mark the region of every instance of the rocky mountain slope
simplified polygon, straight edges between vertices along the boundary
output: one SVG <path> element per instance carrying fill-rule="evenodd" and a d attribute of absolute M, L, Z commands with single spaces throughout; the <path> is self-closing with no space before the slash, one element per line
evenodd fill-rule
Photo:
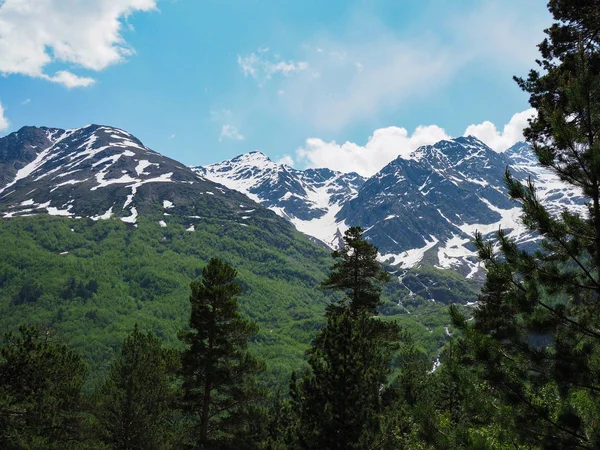
<path fill-rule="evenodd" d="M 480 266 L 471 240 L 476 230 L 490 237 L 500 226 L 519 242 L 526 244 L 534 239 L 520 223 L 520 207 L 508 199 L 502 176 L 508 166 L 516 177 L 523 180 L 530 176 L 539 188 L 539 195 L 555 213 L 567 208 L 585 212 L 581 195 L 568 187 L 548 171 L 540 167 L 527 144 L 518 143 L 503 153 L 496 152 L 474 137 L 460 137 L 419 148 L 406 157 L 398 157 L 369 179 L 365 179 L 356 174 L 335 173 L 327 169 L 298 170 L 272 162 L 264 154 L 253 152 L 224 162 L 193 169 L 205 177 L 246 194 L 290 221 L 301 231 L 334 247 L 341 232 L 351 225 L 358 224 L 366 229 L 366 235 L 379 249 L 382 260 L 406 270 L 422 263 L 428 263 L 440 268 L 455 270 L 470 279 L 480 274 Z"/>
<path fill-rule="evenodd" d="M 246 194 L 250 198 L 274 211 L 291 222 L 300 231 L 324 242 L 330 246 L 336 246 L 340 237 L 336 216 L 344 204 L 358 195 L 358 191 L 365 182 L 365 178 L 355 173 L 344 173 L 323 169 L 296 170 L 286 165 L 273 162 L 261 152 L 251 152 L 223 162 L 201 167 L 191 168 L 201 176 Z"/>
<path fill-rule="evenodd" d="M 27 127 L 0 139 L 0 217 L 7 218 L 26 216 L 43 212 L 52 215 L 71 217 L 87 217 L 95 220 L 116 217 L 127 223 L 135 224 L 139 215 L 152 215 L 163 224 L 171 220 L 184 220 L 192 230 L 197 221 L 204 218 L 216 218 L 233 221 L 243 225 L 259 216 L 279 221 L 275 215 L 251 201 L 248 197 L 199 176 L 187 167 L 148 148 L 132 135 L 120 129 L 96 125 L 91 125 L 80 129 L 66 130 L 47 128 Z"/>

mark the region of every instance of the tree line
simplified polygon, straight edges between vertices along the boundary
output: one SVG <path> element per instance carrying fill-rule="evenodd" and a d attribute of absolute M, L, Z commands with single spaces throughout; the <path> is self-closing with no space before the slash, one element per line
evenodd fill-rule
<path fill-rule="evenodd" d="M 317 333 L 307 354 L 307 366 L 291 373 L 288 392 L 267 393 L 257 380 L 266 363 L 253 357 L 247 348 L 258 328 L 239 314 L 236 298 L 242 291 L 234 269 L 220 259 L 212 259 L 191 286 L 189 331 L 180 333 L 183 351 L 164 348 L 160 339 L 134 328 L 112 363 L 108 377 L 90 396 L 81 394 L 86 370 L 80 356 L 57 341 L 48 330 L 23 326 L 17 334 L 8 333 L 0 350 L 0 447 L 10 449 L 98 448 L 103 449 L 531 449 L 600 448 L 600 141 L 600 0 L 552 0 L 547 4 L 555 20 L 541 46 L 540 68 L 517 80 L 537 112 L 525 134 L 541 164 L 584 193 L 589 200 L 586 214 L 548 212 L 531 182 L 519 182 L 507 171 L 505 179 L 511 198 L 523 205 L 523 222 L 540 241 L 537 250 L 527 253 L 500 229 L 495 242 L 486 242 L 479 233 L 475 241 L 488 275 L 471 318 L 454 305 L 449 311 L 456 333 L 440 354 L 441 365 L 436 368 L 416 350 L 410 336 L 396 324 L 377 316 L 382 286 L 390 277 L 377 262 L 377 249 L 364 239 L 361 227 L 351 227 L 345 234 L 343 247 L 333 253 L 335 262 L 322 287 L 339 293 L 338 299 L 325 309 L 326 324 Z"/>

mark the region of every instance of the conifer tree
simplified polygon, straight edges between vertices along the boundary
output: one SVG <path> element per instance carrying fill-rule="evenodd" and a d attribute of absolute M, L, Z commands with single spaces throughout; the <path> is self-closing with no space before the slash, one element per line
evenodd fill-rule
<path fill-rule="evenodd" d="M 24 327 L 19 328 L 19 334 L 7 333 L 4 344 L 0 349 L 0 449 L 68 449 L 81 439 L 81 410 L 80 393 L 84 381 L 86 369 L 81 357 L 75 352 L 56 342 L 49 330 L 43 330 L 38 327 Z"/>
<path fill-rule="evenodd" d="M 178 364 L 177 352 L 163 349 L 160 340 L 151 334 L 143 334 L 136 325 L 131 334 L 124 340 L 120 356 L 112 364 L 109 376 L 97 393 L 95 414 L 99 424 L 101 440 L 115 449 L 146 450 L 167 448 L 170 443 L 172 427 L 171 421 L 172 417 L 171 407 L 174 397 L 173 376 Z"/>
<path fill-rule="evenodd" d="M 364 239 L 362 228 L 355 226 L 348 229 L 344 234 L 343 240 L 344 244 L 342 248 L 333 252 L 332 256 L 336 261 L 328 277 L 322 284 L 323 289 L 342 291 L 346 297 L 339 302 L 340 307 L 349 307 L 353 312 L 365 311 L 371 314 L 377 314 L 377 307 L 380 303 L 381 285 L 390 281 L 390 276 L 381 266 L 377 260 L 378 249 Z"/>
<path fill-rule="evenodd" d="M 587 211 L 581 214 L 565 211 L 559 216 L 551 214 L 539 199 L 531 182 L 521 183 L 507 171 L 506 181 L 511 197 L 523 205 L 523 223 L 543 240 L 537 251 L 527 252 L 520 248 L 501 231 L 498 235 L 499 255 L 494 251 L 494 246 L 477 235 L 477 244 L 488 273 L 472 326 L 453 308 L 454 322 L 467 333 L 464 342 L 479 367 L 489 394 L 493 394 L 511 409 L 511 418 L 522 444 L 544 448 L 598 448 L 600 444 L 600 334 L 600 36 L 600 0 L 551 0 L 548 5 L 556 23 L 546 31 L 547 37 L 540 45 L 542 71 L 531 71 L 527 79 L 516 79 L 521 87 L 530 94 L 530 103 L 538 112 L 525 133 L 541 165 L 555 172 L 561 179 L 582 191 L 589 201 Z"/>
<path fill-rule="evenodd" d="M 247 409 L 262 398 L 262 391 L 255 385 L 255 376 L 265 369 L 264 363 L 251 356 L 247 350 L 248 340 L 258 332 L 257 325 L 242 318 L 238 310 L 237 297 L 242 291 L 241 285 L 235 280 L 237 271 L 217 258 L 213 258 L 203 270 L 201 278 L 191 283 L 191 313 L 189 323 L 190 331 L 182 334 L 181 339 L 187 347 L 182 355 L 183 407 L 195 424 L 193 432 L 194 448 L 205 449 L 232 448 L 241 442 L 240 436 L 247 432 L 249 417 Z"/>
<path fill-rule="evenodd" d="M 311 371 L 304 373 L 300 380 L 292 379 L 291 392 L 293 403 L 298 412 L 298 428 L 296 437 L 301 448 L 318 449 L 341 449 L 366 448 L 374 441 L 379 429 L 382 409 L 381 402 L 382 389 L 390 372 L 391 352 L 399 336 L 399 327 L 394 323 L 386 323 L 376 318 L 381 282 L 387 281 L 389 277 L 376 261 L 377 249 L 363 239 L 361 227 L 352 227 L 345 233 L 343 249 L 333 252 L 333 257 L 338 259 L 323 287 L 343 292 L 345 296 L 341 301 L 330 306 L 326 311 L 327 324 L 317 335 L 308 354 Z"/>

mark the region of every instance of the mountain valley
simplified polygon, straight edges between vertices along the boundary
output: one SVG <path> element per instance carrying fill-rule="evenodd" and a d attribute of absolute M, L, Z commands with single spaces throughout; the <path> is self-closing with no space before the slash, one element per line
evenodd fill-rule
<path fill-rule="evenodd" d="M 256 153 L 240 157 L 245 164 L 259 160 L 283 175 L 277 186 L 265 175 L 262 193 L 248 196 L 215 181 L 208 169 L 191 169 L 144 146 L 138 139 L 121 129 L 92 125 L 74 130 L 27 127 L 0 139 L 0 329 L 2 333 L 29 322 L 47 327 L 83 354 L 92 374 L 91 383 L 102 377 L 122 340 L 136 322 L 165 340 L 169 345 L 178 346 L 177 331 L 187 327 L 189 284 L 211 257 L 218 256 L 236 268 L 245 289 L 239 305 L 243 314 L 260 324 L 261 333 L 252 345 L 256 352 L 269 360 L 268 381 L 283 386 L 290 371 L 304 360 L 304 352 L 315 333 L 323 324 L 322 309 L 336 297 L 322 291 L 319 286 L 332 263 L 327 246 L 336 246 L 334 241 L 318 243 L 296 230 L 291 222 L 280 216 L 283 209 L 309 223 L 316 218 L 334 219 L 334 214 L 358 196 L 366 180 L 354 174 L 341 174 L 326 170 L 295 171 L 277 166 Z M 414 335 L 421 350 L 433 360 L 449 337 L 447 307 L 451 303 L 472 304 L 476 299 L 478 285 L 454 272 L 424 264 L 399 274 L 385 289 L 381 311 L 385 317 L 397 320 Z M 270 192 L 271 204 L 265 205 L 264 192 Z M 312 204 L 301 201 L 304 195 L 311 195 Z"/>

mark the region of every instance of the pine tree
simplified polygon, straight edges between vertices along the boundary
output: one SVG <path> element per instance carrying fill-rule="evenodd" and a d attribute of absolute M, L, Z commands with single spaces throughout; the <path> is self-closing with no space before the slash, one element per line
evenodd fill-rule
<path fill-rule="evenodd" d="M 80 438 L 81 418 L 81 408 L 80 393 L 84 381 L 86 369 L 81 357 L 75 352 L 56 342 L 48 330 L 43 330 L 38 327 L 20 327 L 19 334 L 7 333 L 4 344 L 0 349 L 0 448 L 7 449 L 39 448 L 50 449 L 71 449 Z"/>
<path fill-rule="evenodd" d="M 293 403 L 298 412 L 298 423 L 297 438 L 302 448 L 317 449 L 342 449 L 365 448 L 374 441 L 379 429 L 382 409 L 381 402 L 382 389 L 390 372 L 391 353 L 399 336 L 399 327 L 394 323 L 386 323 L 374 317 L 379 300 L 381 282 L 387 281 L 389 277 L 376 261 L 377 249 L 362 238 L 362 230 L 358 227 L 352 227 L 345 233 L 343 249 L 332 253 L 338 260 L 322 287 L 342 291 L 346 297 L 326 310 L 327 324 L 317 335 L 309 352 L 308 362 L 312 371 L 304 373 L 300 380 L 292 379 L 291 392 Z"/>
<path fill-rule="evenodd" d="M 339 302 L 342 307 L 349 307 L 353 312 L 363 311 L 377 315 L 377 307 L 380 303 L 381 285 L 390 281 L 390 276 L 381 266 L 377 260 L 378 249 L 363 238 L 363 231 L 361 227 L 350 227 L 344 234 L 343 240 L 344 244 L 342 248 L 333 252 L 332 256 L 336 261 L 328 277 L 322 284 L 323 289 L 342 291 L 346 297 Z"/>
<path fill-rule="evenodd" d="M 178 364 L 176 351 L 163 349 L 160 340 L 151 334 L 143 334 L 136 325 L 131 334 L 124 340 L 120 356 L 112 364 L 109 376 L 97 392 L 95 414 L 99 424 L 101 440 L 115 449 L 148 450 L 166 448 L 170 442 L 172 413 L 170 408 L 174 397 L 173 376 Z"/>
<path fill-rule="evenodd" d="M 213 258 L 203 270 L 201 279 L 191 283 L 191 313 L 189 323 L 190 331 L 182 334 L 181 339 L 187 347 L 182 355 L 183 405 L 185 410 L 196 424 L 193 434 L 195 448 L 204 449 L 231 448 L 239 444 L 240 435 L 247 432 L 249 418 L 247 408 L 262 398 L 262 391 L 255 386 L 255 376 L 265 369 L 264 363 L 252 357 L 247 350 L 248 340 L 258 332 L 258 326 L 240 317 L 236 298 L 242 291 L 241 285 L 235 280 L 237 272 L 219 259 Z"/>
<path fill-rule="evenodd" d="M 545 448 L 598 448 L 600 444 L 600 427 L 597 419 L 600 414 L 600 155 L 600 2 L 596 0 L 553 0 L 548 4 L 556 23 L 546 31 L 547 37 L 540 46 L 542 73 L 532 70 L 527 79 L 517 79 L 521 87 L 530 94 L 530 103 L 538 112 L 525 133 L 541 165 L 557 173 L 564 181 L 582 190 L 589 201 L 587 215 L 564 211 L 560 216 L 552 215 L 537 197 L 534 184 L 517 182 L 508 171 L 505 179 L 511 197 L 522 204 L 525 225 L 542 239 L 539 249 L 533 252 L 523 251 L 501 231 L 498 235 L 499 255 L 495 253 L 494 246 L 477 235 L 477 245 L 488 272 L 473 326 L 453 309 L 454 322 L 466 332 L 465 342 L 481 370 L 483 380 L 504 404 L 511 408 L 511 418 L 523 444 Z"/>

